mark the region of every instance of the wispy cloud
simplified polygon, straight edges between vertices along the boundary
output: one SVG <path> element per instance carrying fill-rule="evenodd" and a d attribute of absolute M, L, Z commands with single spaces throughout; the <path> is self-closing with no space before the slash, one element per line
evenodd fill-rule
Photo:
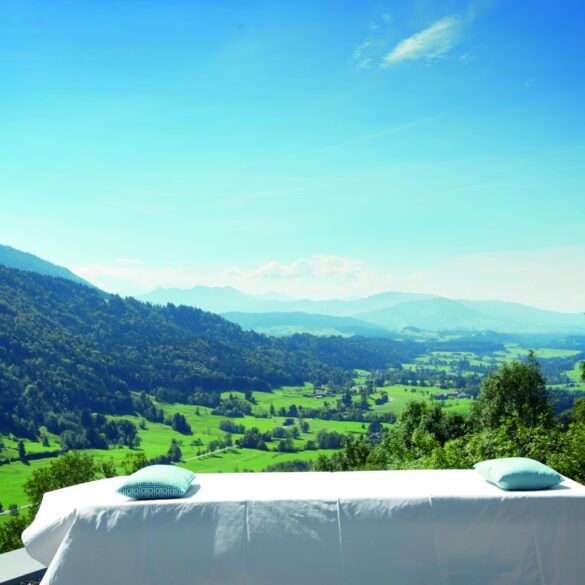
<path fill-rule="evenodd" d="M 354 48 L 351 55 L 350 63 L 358 70 L 370 68 L 377 64 L 380 55 L 386 49 L 388 32 L 392 18 L 390 14 L 383 14 L 380 18 L 370 24 L 368 28 L 369 33 L 366 39 Z"/>
<path fill-rule="evenodd" d="M 424 61 L 429 62 L 445 56 L 463 40 L 466 30 L 485 12 L 492 9 L 499 0 L 469 0 L 467 6 L 459 11 L 442 17 L 420 30 L 401 40 L 396 41 L 398 31 L 396 21 L 390 14 L 384 14 L 368 26 L 368 35 L 365 40 L 354 48 L 350 61 L 356 69 L 366 69 L 376 67 L 386 68 L 400 63 L 412 61 Z M 467 62 L 476 61 L 477 57 L 475 53 L 467 52 L 459 57 L 460 62 Z"/>
<path fill-rule="evenodd" d="M 455 46 L 461 38 L 466 19 L 462 15 L 454 14 L 440 19 L 430 26 L 401 41 L 383 58 L 382 67 L 386 67 L 409 60 L 432 60 L 443 56 Z"/>
<path fill-rule="evenodd" d="M 352 61 L 357 69 L 365 69 L 372 66 L 373 60 L 370 51 L 375 48 L 377 43 L 371 39 L 369 39 L 357 46 L 354 50 L 352 54 Z M 375 29 L 370 28 L 370 30 L 377 30 L 377 28 Z M 379 25 L 371 25 L 377 27 Z"/>

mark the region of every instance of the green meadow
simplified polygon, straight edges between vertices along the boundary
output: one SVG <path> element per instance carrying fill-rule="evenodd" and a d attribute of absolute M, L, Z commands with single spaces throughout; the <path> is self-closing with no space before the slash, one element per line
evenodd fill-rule
<path fill-rule="evenodd" d="M 313 460 L 322 453 L 329 454 L 333 451 L 304 450 L 308 441 L 315 441 L 318 433 L 324 431 L 358 435 L 367 432 L 367 423 L 304 418 L 309 428 L 293 441 L 296 452 L 282 453 L 278 451 L 279 441 L 267 441 L 267 451 L 235 447 L 210 453 L 206 452 L 211 441 L 224 441 L 228 435 L 220 428 L 220 422 L 228 417 L 213 415 L 211 408 L 189 404 L 156 402 L 156 406 L 164 411 L 165 418 L 172 418 L 175 413 L 183 414 L 193 433 L 189 435 L 180 434 L 167 424 L 147 421 L 137 416 L 110 417 L 127 419 L 137 425 L 140 447 L 136 451 L 125 447 L 112 447 L 107 450 L 88 450 L 96 459 L 112 461 L 120 474 L 124 472 L 124 460 L 131 453 L 142 452 L 148 459 L 166 454 L 172 440 L 178 441 L 182 454 L 181 465 L 199 473 L 262 471 L 271 465 L 292 460 Z M 270 416 L 271 411 L 277 414 L 283 407 L 286 411 L 293 405 L 307 409 L 334 407 L 340 395 L 318 398 L 312 383 L 297 387 L 289 386 L 274 389 L 271 393 L 253 392 L 252 415 L 229 419 L 246 430 L 256 426 L 263 433 L 284 426 L 286 417 Z M 434 374 L 453 374 L 458 372 L 464 377 L 473 374 L 471 370 L 460 370 L 462 363 L 468 362 L 470 367 L 492 369 L 503 362 L 524 357 L 528 354 L 528 349 L 509 343 L 504 350 L 485 355 L 471 352 L 432 351 L 402 365 L 404 372 Z M 1 437 L 0 457 L 12 459 L 12 463 L 0 466 L 0 501 L 6 509 L 10 504 L 25 505 L 28 499 L 23 491 L 23 485 L 36 469 L 42 469 L 51 463 L 52 458 L 33 460 L 26 464 L 18 460 L 18 439 L 9 435 Z M 389 384 L 374 387 L 368 398 L 369 413 L 392 413 L 398 418 L 411 400 L 431 400 L 435 394 L 448 392 L 448 388 L 427 384 Z M 60 438 L 47 432 L 48 445 L 44 446 L 38 441 L 23 440 L 28 454 L 58 450 Z M 571 383 L 552 387 L 585 391 L 585 382 L 581 378 L 580 360 L 566 373 Z M 472 403 L 470 399 L 451 398 L 440 401 L 441 407 L 449 411 L 467 413 Z M 574 350 L 546 348 L 536 352 L 539 359 L 569 358 L 580 353 Z M 369 371 L 355 370 L 353 403 L 360 403 L 359 391 L 372 377 Z M 226 391 L 221 393 L 224 400 L 230 393 L 244 400 L 244 393 Z M 387 393 L 389 401 L 380 405 L 375 404 L 383 392 Z M 242 435 L 233 433 L 232 441 L 236 442 Z M 10 515 L 0 515 L 0 522 L 6 521 Z"/>

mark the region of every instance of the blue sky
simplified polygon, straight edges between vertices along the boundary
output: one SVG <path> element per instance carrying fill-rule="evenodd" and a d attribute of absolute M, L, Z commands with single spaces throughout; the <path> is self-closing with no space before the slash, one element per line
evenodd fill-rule
<path fill-rule="evenodd" d="M 585 106 L 585 8 L 580 2 L 504 1 L 321 2 L 71 1 L 3 1 L 0 7 L 0 241 L 70 267 L 108 290 L 135 295 L 158 286 L 233 285 L 252 292 L 278 291 L 302 297 L 353 296 L 391 289 L 431 292 L 458 298 L 502 298 L 560 310 L 582 310 L 585 296 Z"/>

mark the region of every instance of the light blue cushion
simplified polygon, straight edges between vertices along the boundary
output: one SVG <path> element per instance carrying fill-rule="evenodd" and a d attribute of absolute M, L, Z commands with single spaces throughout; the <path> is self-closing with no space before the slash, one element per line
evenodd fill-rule
<path fill-rule="evenodd" d="M 558 484 L 564 479 L 561 475 L 549 467 L 535 460 L 529 458 L 513 457 L 482 461 L 473 467 L 488 481 L 505 490 L 535 490 L 546 489 Z"/>
<path fill-rule="evenodd" d="M 141 469 L 128 477 L 124 483 L 117 490 L 118 493 L 136 499 L 161 499 L 178 498 L 184 496 L 195 476 L 191 471 L 178 467 L 170 465 L 152 465 Z"/>

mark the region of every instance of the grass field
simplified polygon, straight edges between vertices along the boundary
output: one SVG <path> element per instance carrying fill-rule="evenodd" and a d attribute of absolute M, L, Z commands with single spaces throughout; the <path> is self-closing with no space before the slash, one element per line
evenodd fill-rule
<path fill-rule="evenodd" d="M 0 501 L 6 510 L 12 503 L 20 506 L 28 503 L 28 499 L 22 488 L 27 479 L 31 476 L 34 469 L 46 468 L 53 459 L 41 459 L 43 460 L 33 461 L 26 465 L 19 461 L 6 465 L 0 466 L 0 478 L 1 482 L 0 497 Z"/>
<path fill-rule="evenodd" d="M 321 454 L 329 455 L 335 452 L 330 450 L 312 451 L 306 451 L 295 453 L 283 453 L 267 452 L 250 449 L 244 449 L 234 448 L 229 451 L 217 454 L 207 456 L 201 459 L 186 462 L 180 465 L 195 472 L 205 473 L 226 472 L 262 471 L 268 466 L 281 462 L 293 460 L 313 460 Z"/>
<path fill-rule="evenodd" d="M 280 453 L 276 451 L 278 441 L 267 442 L 269 452 L 246 449 L 236 449 L 196 459 L 210 441 L 224 439 L 227 434 L 218 427 L 225 417 L 212 415 L 210 408 L 184 404 L 160 403 L 156 405 L 164 410 L 165 416 L 171 417 L 176 413 L 182 413 L 193 430 L 193 435 L 182 435 L 165 424 L 147 421 L 135 416 L 111 417 L 128 419 L 136 424 L 141 442 L 139 451 L 152 458 L 166 453 L 173 439 L 179 442 L 185 466 L 198 472 L 260 471 L 277 462 L 295 459 L 312 460 L 324 451 L 304 451 L 304 445 L 309 440 L 315 440 L 318 432 L 322 430 L 358 435 L 367 431 L 367 423 L 312 419 L 305 419 L 309 426 L 308 432 L 302 432 L 294 445 L 300 450 L 295 453 Z M 323 407 L 326 402 L 333 404 L 337 398 L 316 398 L 307 395 L 314 393 L 311 384 L 300 387 L 286 387 L 275 389 L 273 393 L 254 392 L 255 405 L 252 411 L 264 417 L 248 416 L 231 420 L 247 429 L 257 427 L 262 433 L 283 425 L 285 417 L 266 417 L 272 403 L 277 411 L 282 407 L 288 409 L 292 404 L 308 408 Z M 19 461 L 0 467 L 0 500 L 6 508 L 11 504 L 24 505 L 28 500 L 21 488 L 34 470 L 47 466 L 53 459 L 32 460 L 27 466 Z M 419 388 L 402 385 L 380 387 L 369 399 L 371 412 L 391 412 L 398 416 L 410 400 L 429 399 L 439 388 Z M 132 451 L 125 447 L 106 450 L 88 450 L 98 461 L 104 459 L 113 461 L 120 473 L 123 469 L 123 461 Z M 49 434 L 50 447 L 44 447 L 38 442 L 24 440 L 27 453 L 56 449 L 58 445 L 58 437 Z M 12 437 L 3 437 L 3 455 L 18 458 L 18 441 Z M 469 401 L 447 401 L 444 405 L 448 409 L 466 410 Z M 380 406 L 374 404 L 380 390 L 387 392 L 390 398 L 389 402 Z M 365 383 L 367 372 L 359 371 L 356 383 Z M 204 447 L 192 443 L 202 441 Z M 234 441 L 242 435 L 233 434 Z M 242 393 L 234 392 L 233 394 L 243 397 Z M 145 424 L 145 428 L 140 428 L 141 423 Z"/>
<path fill-rule="evenodd" d="M 582 372 L 581 363 L 580 361 L 575 364 L 573 369 L 566 372 L 568 376 L 574 385 L 572 388 L 574 390 L 585 391 L 585 380 L 582 379 Z"/>
<path fill-rule="evenodd" d="M 538 359 L 563 358 L 574 356 L 581 352 L 577 350 L 573 350 L 550 348 L 540 348 L 535 350 L 535 354 Z M 506 344 L 506 359 L 516 359 L 527 356 L 530 350 L 525 348 L 522 348 L 514 344 Z"/>

